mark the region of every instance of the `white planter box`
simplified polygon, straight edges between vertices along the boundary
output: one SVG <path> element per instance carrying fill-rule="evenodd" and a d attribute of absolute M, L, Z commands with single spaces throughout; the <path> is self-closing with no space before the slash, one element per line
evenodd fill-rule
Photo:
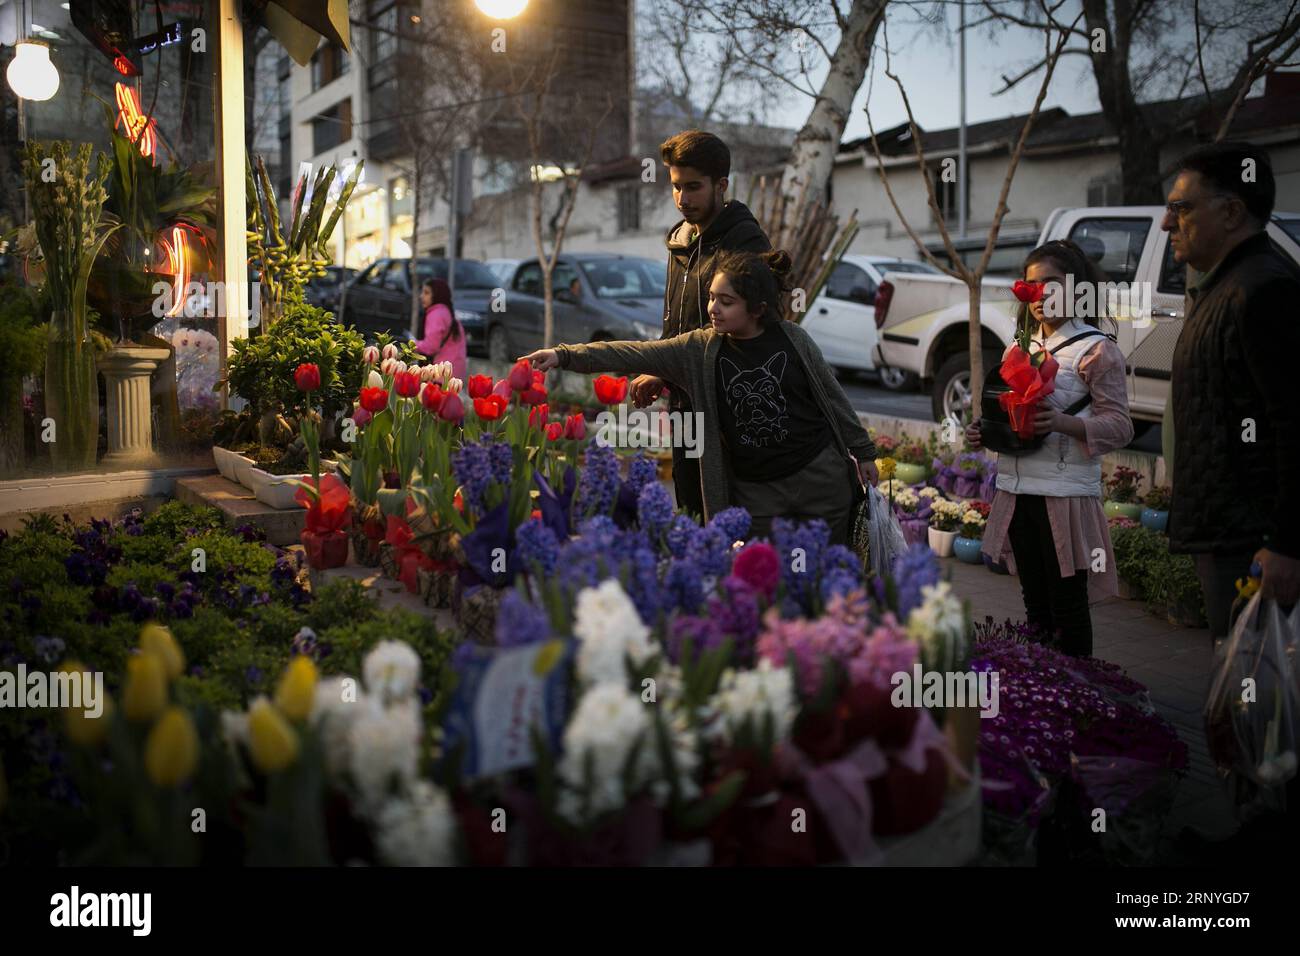
<path fill-rule="evenodd" d="M 275 475 L 253 466 L 248 469 L 249 486 L 258 500 L 269 507 L 281 510 L 299 509 L 303 507 L 294 499 L 300 486 L 296 483 L 310 481 L 311 476 L 307 473 L 283 475 Z M 322 460 L 321 465 L 322 474 L 331 473 L 335 467 L 335 462 Z"/>
<path fill-rule="evenodd" d="M 252 460 L 240 454 L 218 446 L 213 446 L 212 452 L 217 469 L 222 476 L 228 480 L 243 483 L 240 478 L 241 462 L 244 469 L 252 466 Z"/>

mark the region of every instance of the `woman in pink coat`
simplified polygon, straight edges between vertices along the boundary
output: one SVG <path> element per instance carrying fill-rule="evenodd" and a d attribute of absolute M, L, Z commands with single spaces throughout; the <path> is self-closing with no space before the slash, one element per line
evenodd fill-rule
<path fill-rule="evenodd" d="M 421 303 L 425 311 L 424 337 L 415 343 L 417 350 L 428 358 L 432 365 L 445 361 L 452 363 L 452 376 L 466 381 L 466 342 L 464 332 L 459 321 L 455 318 L 450 289 L 446 281 L 438 278 L 424 281 L 421 293 Z"/>

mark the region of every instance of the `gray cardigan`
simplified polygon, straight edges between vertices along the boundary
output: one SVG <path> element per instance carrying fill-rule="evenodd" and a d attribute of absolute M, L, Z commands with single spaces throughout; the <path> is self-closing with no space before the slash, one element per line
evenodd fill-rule
<path fill-rule="evenodd" d="M 731 478 L 728 460 L 723 448 L 715 379 L 717 358 L 725 337 L 706 327 L 656 341 L 611 341 L 555 346 L 561 368 L 572 371 L 654 375 L 689 394 L 693 409 L 703 414 L 703 448 L 700 460 L 701 488 L 706 520 L 730 505 Z M 817 404 L 827 421 L 839 449 L 851 452 L 859 461 L 874 460 L 877 451 L 816 343 L 800 325 L 782 320 L 778 327 L 785 333 L 803 364 Z M 846 461 L 846 481 L 850 480 Z"/>

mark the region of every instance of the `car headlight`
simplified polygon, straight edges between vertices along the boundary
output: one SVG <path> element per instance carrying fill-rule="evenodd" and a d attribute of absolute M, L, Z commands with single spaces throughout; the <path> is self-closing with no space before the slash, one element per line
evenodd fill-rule
<path fill-rule="evenodd" d="M 481 313 L 458 309 L 455 312 L 455 316 L 460 322 L 465 323 L 481 324 L 483 320 Z"/>
<path fill-rule="evenodd" d="M 661 338 L 662 334 L 662 327 L 649 324 L 637 321 L 632 321 L 631 326 L 640 338 L 647 340 L 655 340 Z"/>

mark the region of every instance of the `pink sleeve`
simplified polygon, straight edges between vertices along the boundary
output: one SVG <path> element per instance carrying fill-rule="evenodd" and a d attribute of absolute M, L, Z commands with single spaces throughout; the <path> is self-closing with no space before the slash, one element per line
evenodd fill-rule
<path fill-rule="evenodd" d="M 1129 409 L 1124 356 L 1115 343 L 1105 340 L 1081 359 L 1078 367 L 1079 375 L 1092 393 L 1091 415 L 1083 420 L 1086 438 L 1085 448 L 1089 457 L 1098 457 L 1125 446 L 1132 440 L 1134 431 Z"/>
<path fill-rule="evenodd" d="M 416 344 L 417 350 L 429 358 L 433 358 L 451 323 L 451 313 L 444 304 L 436 304 L 427 311 L 425 320 L 424 337 Z"/>

